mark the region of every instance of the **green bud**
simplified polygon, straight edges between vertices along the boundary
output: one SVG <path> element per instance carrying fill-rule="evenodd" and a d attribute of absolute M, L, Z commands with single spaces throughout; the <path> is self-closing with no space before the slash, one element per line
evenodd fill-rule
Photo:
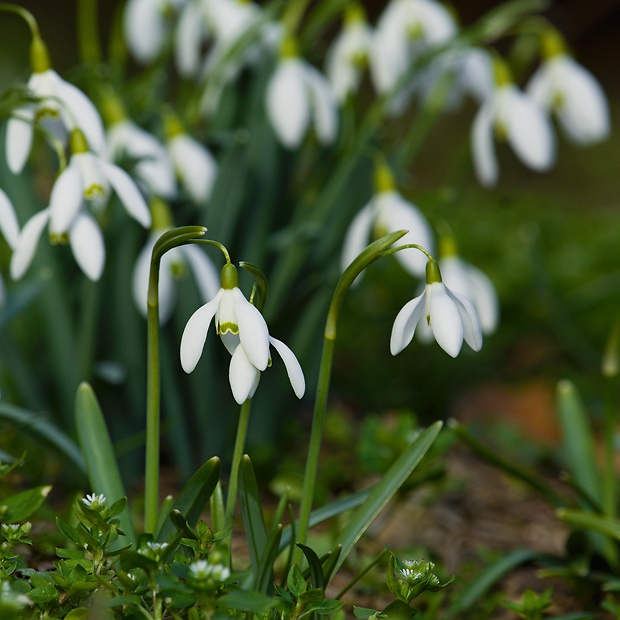
<path fill-rule="evenodd" d="M 33 73 L 43 73 L 51 69 L 51 63 L 47 47 L 43 41 L 39 36 L 34 36 L 31 43 L 30 50 L 30 60 Z"/>
<path fill-rule="evenodd" d="M 152 218 L 152 228 L 155 230 L 167 230 L 172 228 L 173 222 L 170 207 L 166 201 L 154 195 L 149 202 L 149 207 Z"/>
<path fill-rule="evenodd" d="M 384 164 L 378 164 L 375 169 L 374 182 L 376 194 L 395 190 L 396 188 L 396 184 L 392 173 L 389 167 Z"/>
<path fill-rule="evenodd" d="M 238 287 L 238 275 L 237 268 L 231 263 L 226 263 L 223 267 L 221 271 L 221 286 L 223 289 L 230 290 Z"/>
<path fill-rule="evenodd" d="M 541 37 L 541 54 L 543 59 L 547 60 L 566 53 L 566 44 L 561 34 L 554 28 L 547 28 L 543 33 Z"/>
<path fill-rule="evenodd" d="M 427 285 L 433 284 L 442 282 L 442 279 L 439 267 L 437 261 L 433 259 L 429 259 L 426 265 L 426 281 Z"/>
<path fill-rule="evenodd" d="M 280 59 L 296 58 L 299 54 L 298 49 L 298 45 L 296 39 L 291 35 L 286 35 L 283 40 L 280 49 Z"/>
<path fill-rule="evenodd" d="M 70 138 L 70 149 L 73 154 L 84 153 L 89 152 L 89 147 L 88 142 L 83 132 L 79 128 L 75 128 L 71 131 Z"/>
<path fill-rule="evenodd" d="M 493 68 L 495 85 L 500 88 L 509 84 L 513 82 L 511 72 L 509 68 L 507 63 L 502 59 L 498 57 L 494 58 Z"/>

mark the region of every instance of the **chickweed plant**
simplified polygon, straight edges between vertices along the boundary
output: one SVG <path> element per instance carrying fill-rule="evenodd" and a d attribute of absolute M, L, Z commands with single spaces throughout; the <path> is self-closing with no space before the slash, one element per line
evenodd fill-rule
<path fill-rule="evenodd" d="M 155 619 L 346 617 L 342 597 L 361 576 L 337 593 L 331 582 L 375 518 L 411 475 L 440 433 L 441 421 L 417 430 L 374 485 L 317 508 L 315 494 L 339 319 L 348 290 L 364 285 L 363 274 L 376 261 L 395 260 L 414 279 L 412 298 L 395 317 L 389 345 L 392 356 L 401 353 L 415 338 L 435 342 L 452 358 L 478 351 L 498 322 L 498 300 L 489 277 L 457 255 L 456 233 L 443 218 L 431 226 L 428 215 L 407 195 L 406 176 L 433 126 L 470 96 L 479 106 L 470 131 L 474 172 L 482 187 L 494 186 L 501 177 L 495 144 L 506 142 L 522 164 L 538 172 L 552 168 L 557 150 L 552 116 L 569 139 L 586 146 L 609 135 L 608 103 L 593 75 L 573 59 L 560 32 L 539 14 L 547 6 L 541 0 L 516 0 L 497 7 L 471 27 L 461 28 L 453 11 L 437 0 L 390 0 L 372 25 L 361 2 L 335 0 L 256 3 L 244 0 L 128 0 L 117 7 L 104 53 L 98 0 L 77 0 L 79 63 L 66 79 L 57 72 L 37 18 L 18 3 L 0 3 L 1 19 L 30 34 L 30 77 L 1 93 L 0 229 L 6 245 L 11 283 L 3 287 L 4 321 L 17 327 L 2 334 L 1 417 L 28 428 L 43 445 L 55 447 L 87 482 L 88 490 L 55 525 L 65 541 L 50 567 L 28 562 L 23 549 L 32 544 L 30 519 L 50 492 L 49 484 L 6 496 L 0 503 L 0 614 L 1 618 Z M 267 512 L 247 446 L 254 418 L 259 439 L 270 440 L 306 392 L 315 392 L 300 504 L 283 493 L 275 509 Z M 426 558 L 404 558 L 386 549 L 368 568 L 389 556 L 385 584 L 393 600 L 381 609 L 353 608 L 357 618 L 412 618 L 419 595 L 446 587 Z M 162 434 L 168 454 L 186 482 L 178 496 L 161 497 Z M 311 528 L 346 513 L 344 524 L 326 554 L 314 551 Z M 592 544 L 616 567 L 618 555 L 600 535 L 612 520 L 609 482 L 596 498 L 607 508 Z M 119 463 L 112 439 L 138 440 L 141 465 Z M 128 500 L 126 481 L 144 479 L 144 494 Z M 516 43 L 509 62 L 493 45 L 505 37 Z M 234 555 L 241 524 L 248 557 Z M 525 89 L 516 84 L 532 62 L 537 64 Z M 576 524 L 584 516 L 567 510 L 560 517 Z M 0 468 L 4 476 L 21 461 Z M 52 411 L 51 420 L 31 412 Z"/>

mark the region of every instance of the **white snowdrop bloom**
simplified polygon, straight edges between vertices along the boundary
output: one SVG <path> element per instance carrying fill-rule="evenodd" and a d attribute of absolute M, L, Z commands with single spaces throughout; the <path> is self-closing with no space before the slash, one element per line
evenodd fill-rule
<path fill-rule="evenodd" d="M 357 4 L 351 4 L 346 10 L 343 29 L 333 41 L 326 54 L 326 73 L 338 101 L 342 102 L 348 94 L 356 91 L 360 82 L 362 71 L 367 62 L 372 40 L 372 31 L 366 20 L 362 7 Z"/>
<path fill-rule="evenodd" d="M 12 202 L 6 193 L 0 188 L 0 230 L 10 248 L 14 250 L 19 234 L 19 226 L 16 214 Z"/>
<path fill-rule="evenodd" d="M 546 112 L 531 98 L 519 90 L 506 76 L 506 69 L 496 62 L 497 82 L 493 95 L 480 107 L 472 127 L 472 145 L 475 170 L 479 181 L 485 186 L 492 186 L 498 181 L 498 167 L 494 147 L 494 138 L 505 140 L 523 163 L 530 168 L 537 171 L 546 171 L 553 165 L 555 158 L 555 139 L 550 120 Z"/>
<path fill-rule="evenodd" d="M 222 270 L 222 286 L 214 298 L 196 311 L 188 320 L 182 336 L 180 350 L 181 364 L 185 372 L 189 373 L 193 371 L 201 356 L 211 322 L 215 319 L 216 332 L 232 356 L 229 371 L 229 380 L 236 403 L 241 404 L 254 395 L 260 378 L 260 372 L 265 370 L 270 363 L 270 345 L 274 347 L 283 359 L 292 387 L 298 398 L 302 397 L 305 390 L 305 381 L 301 367 L 292 351 L 283 343 L 270 336 L 265 320 L 259 310 L 248 301 L 238 287 L 238 279 L 236 268 L 228 262 Z"/>
<path fill-rule="evenodd" d="M 297 148 L 301 143 L 312 120 L 317 138 L 321 144 L 329 144 L 335 140 L 338 128 L 338 118 L 336 98 L 328 81 L 318 70 L 297 56 L 286 53 L 279 60 L 267 87 L 266 98 L 266 109 L 268 117 L 280 142 L 289 149 Z"/>
<path fill-rule="evenodd" d="M 418 54 L 426 48 L 446 42 L 456 34 L 457 28 L 452 15 L 442 4 L 433 0 L 392 0 L 381 15 L 377 24 L 369 59 L 371 76 L 376 89 L 381 94 L 389 92 L 405 74 Z"/>
<path fill-rule="evenodd" d="M 398 314 L 393 325 L 390 346 L 392 355 L 396 355 L 404 349 L 412 340 L 418 324 L 429 326 L 436 341 L 450 356 L 455 357 L 460 353 L 463 340 L 475 351 L 481 350 L 482 342 L 482 333 L 478 317 L 472 304 L 464 297 L 450 290 L 442 281 L 437 262 L 429 259 L 426 267 L 427 283 L 423 293 L 405 304 Z"/>
<path fill-rule="evenodd" d="M 584 145 L 598 142 L 608 137 L 610 130 L 610 117 L 608 104 L 604 91 L 592 73 L 578 63 L 566 53 L 560 53 L 544 61 L 528 83 L 526 91 L 539 105 L 557 117 L 561 128 L 569 139 L 576 143 Z"/>
<path fill-rule="evenodd" d="M 451 291 L 464 297 L 471 302 L 477 313 L 483 334 L 489 334 L 494 332 L 497 326 L 499 317 L 499 304 L 495 288 L 487 275 L 476 267 L 465 261 L 456 254 L 452 254 L 439 259 L 439 265 L 444 283 Z"/>
<path fill-rule="evenodd" d="M 126 42 L 133 56 L 142 64 L 148 64 L 157 58 L 165 46 L 172 15 L 184 0 L 128 0 L 123 13 L 123 29 Z"/>
<path fill-rule="evenodd" d="M 196 77 L 200 70 L 202 62 L 202 48 L 204 44 L 213 34 L 208 26 L 202 0 L 190 0 L 185 3 L 180 12 L 176 27 L 174 39 L 174 53 L 177 70 L 184 78 Z"/>
<path fill-rule="evenodd" d="M 108 127 L 106 156 L 109 161 L 120 162 L 124 157 L 133 160 L 132 171 L 139 182 L 147 193 L 171 199 L 176 196 L 177 190 L 173 164 L 165 147 L 157 138 L 128 119 L 124 118 Z"/>
<path fill-rule="evenodd" d="M 161 257 L 159 276 L 159 313 L 160 323 L 164 324 L 171 316 L 176 299 L 176 280 L 185 275 L 189 270 L 195 281 L 202 299 L 205 303 L 214 298 L 219 289 L 219 279 L 217 271 L 203 249 L 195 245 L 187 244 L 168 251 Z M 133 277 L 133 295 L 136 306 L 143 315 L 147 317 L 147 301 L 152 250 L 157 240 L 168 228 L 159 228 L 152 231 L 147 242 L 138 255 L 134 268 Z"/>
<path fill-rule="evenodd" d="M 7 124 L 5 149 L 8 167 L 15 175 L 21 172 L 30 154 L 33 138 L 33 124 L 38 123 L 45 123 L 52 133 L 58 133 L 62 140 L 75 128 L 79 128 L 85 135 L 91 148 L 97 153 L 101 153 L 105 143 L 103 124 L 99 113 L 92 102 L 82 91 L 59 76 L 51 67 L 46 48 L 40 39 L 33 39 L 31 53 L 33 72 L 27 84 L 28 90 L 40 101 L 23 105 L 16 109 Z"/>
<path fill-rule="evenodd" d="M 431 252 L 434 245 L 432 231 L 425 217 L 417 207 L 403 198 L 396 188 L 390 171 L 385 167 L 379 167 L 376 173 L 376 192 L 369 202 L 355 216 L 345 234 L 341 259 L 341 267 L 343 271 L 366 247 L 373 237 L 377 238 L 385 234 L 405 229 L 409 231 L 398 242 L 404 244 L 416 243 Z M 427 259 L 419 252 L 403 252 L 396 253 L 395 257 L 406 271 L 417 277 L 424 274 Z"/>
<path fill-rule="evenodd" d="M 151 222 L 150 212 L 139 190 L 129 175 L 120 168 L 101 159 L 89 151 L 84 136 L 77 128 L 71 134 L 72 155 L 66 168 L 60 173 L 51 191 L 49 207 L 31 217 L 19 235 L 11 262 L 11 274 L 14 279 L 20 279 L 27 270 L 33 258 L 41 234 L 48 224 L 52 242 L 70 243 L 74 255 L 80 267 L 90 279 L 96 280 L 100 278 L 105 260 L 105 251 L 102 234 L 96 221 L 87 211 L 86 204 L 106 202 L 113 189 L 129 215 L 145 227 L 149 227 Z"/>

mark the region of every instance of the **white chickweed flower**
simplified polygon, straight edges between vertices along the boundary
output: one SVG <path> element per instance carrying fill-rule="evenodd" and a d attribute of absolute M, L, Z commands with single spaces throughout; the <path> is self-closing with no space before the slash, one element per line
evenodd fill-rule
<path fill-rule="evenodd" d="M 232 356 L 229 371 L 229 380 L 236 403 L 241 404 L 254 395 L 260 378 L 260 372 L 264 371 L 270 363 L 270 344 L 280 355 L 285 365 L 290 382 L 297 397 L 301 399 L 305 390 L 305 381 L 301 367 L 292 351 L 282 342 L 270 336 L 265 320 L 257 308 L 248 302 L 239 288 L 236 268 L 228 262 L 222 270 L 222 286 L 213 299 L 194 312 L 187 323 L 182 336 L 180 350 L 181 365 L 186 373 L 192 372 L 200 358 L 212 320 L 215 319 L 216 332 Z"/>
<path fill-rule="evenodd" d="M 425 324 L 429 326 L 437 343 L 452 357 L 456 357 L 460 352 L 463 340 L 475 351 L 481 350 L 482 342 L 482 333 L 478 317 L 474 308 L 468 300 L 457 293 L 452 292 L 442 281 L 437 262 L 430 259 L 427 264 L 427 283 L 423 293 L 405 304 L 398 314 L 393 325 L 390 346 L 392 355 L 398 354 L 411 342 L 418 324 Z"/>
<path fill-rule="evenodd" d="M 101 494 L 94 494 L 88 494 L 81 500 L 84 505 L 89 508 L 96 510 L 106 506 L 107 499 L 105 495 Z"/>

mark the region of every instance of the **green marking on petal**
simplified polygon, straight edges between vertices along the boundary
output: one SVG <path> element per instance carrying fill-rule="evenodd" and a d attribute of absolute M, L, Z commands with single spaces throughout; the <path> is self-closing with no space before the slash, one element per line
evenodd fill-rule
<path fill-rule="evenodd" d="M 94 198 L 101 197 L 103 198 L 105 195 L 105 188 L 99 184 L 95 183 L 84 189 L 83 196 L 88 200 L 93 200 Z"/>
<path fill-rule="evenodd" d="M 231 333 L 235 335 L 239 334 L 239 328 L 237 324 L 230 322 L 219 324 L 216 327 L 216 332 L 219 336 L 221 334 Z"/>

